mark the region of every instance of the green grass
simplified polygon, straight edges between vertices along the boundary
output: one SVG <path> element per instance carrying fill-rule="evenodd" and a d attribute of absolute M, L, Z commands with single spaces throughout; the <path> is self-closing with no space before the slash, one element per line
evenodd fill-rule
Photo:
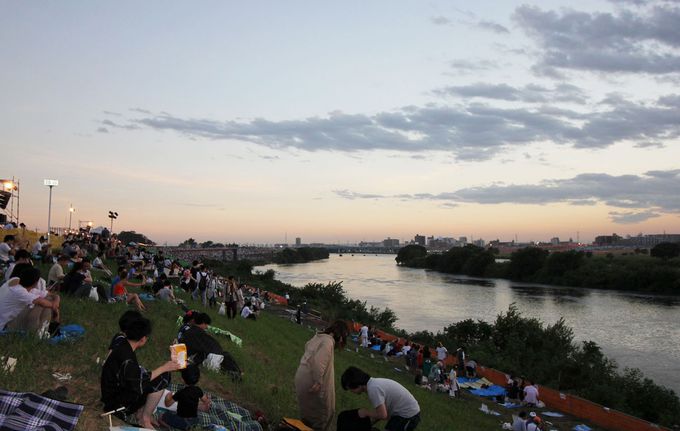
<path fill-rule="evenodd" d="M 86 336 L 73 344 L 51 345 L 35 338 L 10 335 L 0 336 L 0 354 L 18 358 L 16 370 L 10 374 L 0 370 L 0 388 L 16 391 L 30 391 L 39 393 L 62 384 L 52 377 L 53 372 L 70 373 L 73 379 L 66 383 L 71 401 L 86 405 L 76 430 L 90 430 L 107 429 L 105 422 L 98 416 L 101 411 L 99 381 L 101 365 L 96 364 L 104 360 L 110 339 L 117 330 L 117 319 L 128 307 L 123 304 L 99 304 L 91 301 L 62 298 L 62 324 L 74 323 L 82 325 L 86 330 Z M 313 335 L 313 331 L 271 314 L 264 313 L 255 321 L 241 319 L 229 320 L 212 310 L 213 325 L 230 331 L 243 338 L 243 347 L 239 348 L 219 335 L 218 340 L 234 357 L 245 373 L 242 383 L 233 383 L 227 376 L 207 371 L 203 372 L 199 385 L 252 410 L 262 410 L 270 422 L 277 423 L 283 416 L 298 417 L 293 380 L 306 341 Z M 415 386 L 411 374 L 394 371 L 395 362 L 385 363 L 381 357 L 371 358 L 368 353 L 340 350 L 335 355 L 336 389 L 336 411 L 368 406 L 366 395 L 356 395 L 341 389 L 339 377 L 347 366 L 356 365 L 375 377 L 387 377 L 398 381 L 411 391 L 421 404 L 422 420 L 419 430 L 497 430 L 501 421 L 510 421 L 509 413 L 497 418 L 478 412 L 481 402 L 475 398 L 451 399 L 445 394 L 430 392 Z M 149 303 L 147 315 L 153 322 L 153 332 L 148 344 L 137 352 L 140 363 L 151 369 L 161 364 L 169 358 L 168 347 L 176 336 L 177 329 L 175 323 L 181 312 L 178 306 L 157 301 Z"/>

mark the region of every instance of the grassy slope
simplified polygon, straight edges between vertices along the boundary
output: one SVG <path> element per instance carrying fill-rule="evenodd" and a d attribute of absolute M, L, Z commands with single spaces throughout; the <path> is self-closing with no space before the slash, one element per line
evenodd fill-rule
<path fill-rule="evenodd" d="M 99 418 L 99 383 L 100 365 L 95 361 L 104 359 L 109 341 L 117 328 L 117 319 L 127 308 L 122 304 L 97 304 L 90 301 L 63 299 L 62 306 L 63 324 L 76 323 L 86 327 L 86 336 L 74 344 L 53 345 L 31 338 L 12 336 L 0 336 L 0 353 L 19 358 L 15 372 L 10 374 L 0 371 L 0 387 L 11 390 L 41 392 L 60 384 L 51 374 L 55 372 L 70 373 L 73 378 L 67 384 L 70 400 L 85 405 L 86 409 L 78 425 L 77 430 L 106 429 L 104 421 Z M 312 335 L 312 331 L 270 314 L 263 314 L 257 322 L 240 319 L 229 321 L 212 310 L 213 325 L 229 330 L 243 338 L 243 348 L 238 348 L 223 338 L 218 338 L 225 348 L 233 354 L 246 373 L 242 383 L 234 384 L 225 376 L 210 372 L 203 372 L 201 386 L 236 401 L 248 409 L 261 409 L 270 421 L 277 421 L 283 416 L 298 417 L 293 384 L 294 374 L 305 343 Z M 392 370 L 394 366 L 360 353 L 337 350 L 335 360 L 337 403 L 337 411 L 369 405 L 365 395 L 359 396 L 341 390 L 338 377 L 347 366 L 355 365 L 375 376 L 392 378 L 402 383 L 414 393 L 423 410 L 423 422 L 419 428 L 431 430 L 485 430 L 498 429 L 499 419 L 481 414 L 478 400 L 453 400 L 443 394 L 433 394 L 412 385 L 412 375 Z M 169 357 L 167 347 L 176 335 L 175 321 L 180 312 L 177 306 L 165 303 L 152 302 L 148 314 L 154 325 L 154 330 L 148 345 L 138 351 L 139 362 L 148 367 L 156 367 Z"/>

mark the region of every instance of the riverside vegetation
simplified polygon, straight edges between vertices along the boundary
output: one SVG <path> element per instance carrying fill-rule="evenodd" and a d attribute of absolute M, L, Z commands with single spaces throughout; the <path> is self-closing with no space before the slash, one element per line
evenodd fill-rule
<path fill-rule="evenodd" d="M 499 315 L 493 323 L 469 320 L 454 323 L 436 333 L 425 331 L 413 334 L 414 340 L 432 345 L 439 340 L 451 346 L 466 346 L 468 353 L 484 364 L 517 375 L 522 375 L 547 386 L 573 393 L 587 399 L 650 421 L 668 426 L 680 424 L 680 401 L 676 393 L 645 378 L 640 370 L 626 368 L 621 372 L 614 361 L 607 358 L 596 343 L 588 341 L 578 345 L 573 342 L 573 332 L 561 319 L 553 325 L 546 326 L 539 320 L 522 316 L 512 305 L 507 312 Z M 395 260 L 401 265 L 452 273 L 548 284 L 673 294 L 680 294 L 680 260 L 675 253 L 660 253 L 652 248 L 651 255 L 613 256 L 595 256 L 575 251 L 550 253 L 535 247 L 520 249 L 512 254 L 509 262 L 496 263 L 494 250 L 469 245 L 439 254 L 428 254 L 424 247 L 408 245 L 400 250 Z M 663 245 L 659 249 L 666 250 L 676 248 Z"/>

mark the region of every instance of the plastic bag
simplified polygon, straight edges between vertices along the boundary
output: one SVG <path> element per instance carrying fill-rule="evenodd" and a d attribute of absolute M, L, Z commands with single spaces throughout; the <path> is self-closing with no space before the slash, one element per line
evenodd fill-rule
<path fill-rule="evenodd" d="M 95 286 L 92 286 L 89 296 L 89 298 L 97 302 L 99 301 L 99 295 Z"/>
<path fill-rule="evenodd" d="M 221 303 L 220 308 L 219 306 L 218 314 L 221 315 L 225 315 L 226 313 L 226 308 L 224 303 Z"/>

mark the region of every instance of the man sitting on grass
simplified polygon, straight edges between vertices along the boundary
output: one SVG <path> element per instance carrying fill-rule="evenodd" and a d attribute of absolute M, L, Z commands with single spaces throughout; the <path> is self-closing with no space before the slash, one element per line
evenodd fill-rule
<path fill-rule="evenodd" d="M 55 321 L 59 321 L 59 312 L 60 300 L 59 296 L 36 289 L 40 282 L 41 272 L 37 269 L 29 266 L 18 274 L 19 278 L 11 278 L 0 290 L 0 330 L 5 329 L 37 332 L 47 327 L 54 313 Z"/>
<path fill-rule="evenodd" d="M 351 366 L 346 369 L 341 378 L 341 382 L 343 389 L 359 394 L 366 392 L 373 409 L 358 409 L 359 418 L 369 417 L 375 422 L 386 419 L 388 420 L 385 427 L 385 431 L 410 431 L 415 429 L 420 421 L 420 408 L 418 403 L 411 393 L 400 384 L 394 380 L 382 378 L 374 378 L 356 367 Z"/>
<path fill-rule="evenodd" d="M 101 400 L 104 405 L 104 411 L 109 412 L 125 407 L 124 411 L 116 416 L 124 419 L 125 414 L 135 414 L 138 422 L 143 427 L 153 429 L 152 415 L 163 394 L 163 389 L 167 387 L 170 381 L 170 373 L 179 369 L 179 364 L 171 360 L 150 372 L 138 364 L 135 351 L 145 345 L 152 330 L 150 321 L 142 316 L 126 323 L 125 334 L 127 340 L 114 347 L 103 365 L 100 383 L 101 387 Z"/>

